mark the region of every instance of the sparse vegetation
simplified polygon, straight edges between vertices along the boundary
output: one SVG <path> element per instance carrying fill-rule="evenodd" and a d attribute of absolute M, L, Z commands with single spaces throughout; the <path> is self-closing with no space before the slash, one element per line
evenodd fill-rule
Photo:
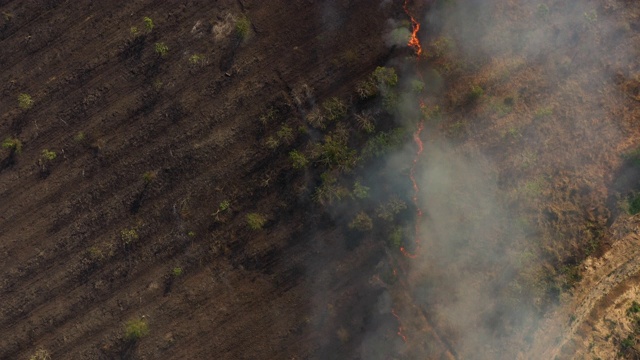
<path fill-rule="evenodd" d="M 124 336 L 126 340 L 132 341 L 136 341 L 147 335 L 149 333 L 149 329 L 148 324 L 146 318 L 142 318 L 138 319 L 128 320 L 125 325 L 125 332 Z"/>
<path fill-rule="evenodd" d="M 33 106 L 34 102 L 32 98 L 29 94 L 25 93 L 21 93 L 20 95 L 19 93 L 18 99 L 19 107 L 24 110 L 30 109 Z"/>
<path fill-rule="evenodd" d="M 365 199 L 369 198 L 369 194 L 370 188 L 366 186 L 362 185 L 360 181 L 355 181 L 353 191 L 353 196 L 358 199 Z"/>
<path fill-rule="evenodd" d="M 44 149 L 41 154 L 41 159 L 43 163 L 49 162 L 55 160 L 57 157 L 57 153 L 53 151 L 47 150 L 49 149 Z"/>
<path fill-rule="evenodd" d="M 281 142 L 288 145 L 292 143 L 295 138 L 295 136 L 294 132 L 292 128 L 285 124 L 283 124 L 277 132 L 277 135 L 280 141 Z"/>
<path fill-rule="evenodd" d="M 34 354 L 29 357 L 29 360 L 51 360 L 51 357 L 49 351 L 44 349 L 38 349 Z"/>
<path fill-rule="evenodd" d="M 481 86 L 476 84 L 477 85 L 472 85 L 470 86 L 470 90 L 468 96 L 469 101 L 476 101 L 480 99 L 484 94 L 484 90 Z"/>
<path fill-rule="evenodd" d="M 2 143 L 2 148 L 7 149 L 11 152 L 17 154 L 21 153 L 22 149 L 22 144 L 20 140 L 16 138 L 6 138 Z"/>
<path fill-rule="evenodd" d="M 177 277 L 181 276 L 183 272 L 183 269 L 180 267 L 174 267 L 171 272 L 172 276 Z"/>
<path fill-rule="evenodd" d="M 194 54 L 189 57 L 189 63 L 193 65 L 204 65 L 205 60 L 205 56 L 201 54 Z"/>
<path fill-rule="evenodd" d="M 553 107 L 551 106 L 547 106 L 545 107 L 541 107 L 536 110 L 534 114 L 535 118 L 539 119 L 540 118 L 547 117 L 553 115 Z"/>
<path fill-rule="evenodd" d="M 157 42 L 156 44 L 155 42 L 155 52 L 162 57 L 166 57 L 166 56 L 168 53 L 169 49 L 167 45 L 165 43 L 161 42 Z"/>
<path fill-rule="evenodd" d="M 147 32 L 151 32 L 152 31 L 154 27 L 154 23 L 152 19 L 149 17 L 144 17 L 143 20 Z"/>
<path fill-rule="evenodd" d="M 302 169 L 306 167 L 308 165 L 309 161 L 305 155 L 299 151 L 298 150 L 294 150 L 289 153 L 289 154 L 293 164 L 294 169 Z"/>
<path fill-rule="evenodd" d="M 405 202 L 396 197 L 393 197 L 386 202 L 387 203 L 380 204 L 376 210 L 376 215 L 380 218 L 387 221 L 394 221 L 395 216 L 403 210 L 407 208 L 407 206 Z"/>
<path fill-rule="evenodd" d="M 371 218 L 363 211 L 361 211 L 355 216 L 349 224 L 349 229 L 357 230 L 362 232 L 369 231 L 373 229 L 373 222 Z"/>
<path fill-rule="evenodd" d="M 266 223 L 266 219 L 263 214 L 257 213 L 250 213 L 246 215 L 247 226 L 248 225 L 250 229 L 255 230 L 261 230 Z"/>
<path fill-rule="evenodd" d="M 627 200 L 627 212 L 631 215 L 636 215 L 636 214 L 640 213 L 640 193 L 633 193 Z"/>
<path fill-rule="evenodd" d="M 339 184 L 337 178 L 333 175 L 327 172 L 326 172 L 321 175 L 322 183 L 316 190 L 314 194 L 314 200 L 323 205 L 327 205 L 331 204 L 335 201 L 339 201 L 348 196 L 350 191 L 345 187 Z"/>
<path fill-rule="evenodd" d="M 74 141 L 78 143 L 81 143 L 85 141 L 86 139 L 86 135 L 83 131 L 79 131 L 74 137 Z"/>
<path fill-rule="evenodd" d="M 336 97 L 332 97 L 324 102 L 322 106 L 325 112 L 325 116 L 327 120 L 332 121 L 340 120 L 345 116 L 347 112 L 347 108 L 345 104 L 341 100 Z"/>
<path fill-rule="evenodd" d="M 248 36 L 250 32 L 251 28 L 251 23 L 249 19 L 245 16 L 243 15 L 236 20 L 235 29 L 237 36 L 241 39 L 246 39 Z"/>
<path fill-rule="evenodd" d="M 135 242 L 140 238 L 136 229 L 125 229 L 121 231 L 120 236 L 121 239 L 124 245 L 129 245 Z"/>

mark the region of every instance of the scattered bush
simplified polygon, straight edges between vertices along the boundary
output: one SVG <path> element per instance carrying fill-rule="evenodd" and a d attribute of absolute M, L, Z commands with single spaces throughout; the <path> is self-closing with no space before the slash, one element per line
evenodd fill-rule
<path fill-rule="evenodd" d="M 291 144 L 295 138 L 294 132 L 292 128 L 285 124 L 283 124 L 277 133 L 278 138 L 284 143 L 287 144 Z"/>
<path fill-rule="evenodd" d="M 74 141 L 78 143 L 81 143 L 85 141 L 86 139 L 86 135 L 84 132 L 80 131 L 74 136 Z"/>
<path fill-rule="evenodd" d="M 29 357 L 29 360 L 50 360 L 51 358 L 49 351 L 48 351 L 44 349 L 38 349 L 34 354 Z"/>
<path fill-rule="evenodd" d="M 553 107 L 551 106 L 545 106 L 547 107 L 542 107 L 537 109 L 534 114 L 534 117 L 537 119 L 553 115 Z"/>
<path fill-rule="evenodd" d="M 253 230 L 261 230 L 266 223 L 266 219 L 262 214 L 258 213 L 248 213 L 246 217 L 247 225 Z"/>
<path fill-rule="evenodd" d="M 323 102 L 322 106 L 325 111 L 325 116 L 327 120 L 332 121 L 340 120 L 345 116 L 347 112 L 347 108 L 345 104 L 341 100 L 336 97 L 333 97 Z"/>
<path fill-rule="evenodd" d="M 236 33 L 240 39 L 246 39 L 249 34 L 251 27 L 251 23 L 249 19 L 245 16 L 239 17 L 236 21 L 235 27 Z"/>
<path fill-rule="evenodd" d="M 396 197 L 393 197 L 387 202 L 379 205 L 376 211 L 377 216 L 382 219 L 388 221 L 393 221 L 395 216 L 401 211 L 407 208 L 407 206 L 405 202 Z"/>
<path fill-rule="evenodd" d="M 397 128 L 388 132 L 382 132 L 371 138 L 367 141 L 362 151 L 362 158 L 366 160 L 367 159 L 380 157 L 388 153 L 392 149 L 401 145 L 403 142 L 405 131 L 401 128 Z"/>
<path fill-rule="evenodd" d="M 350 229 L 352 229 L 364 232 L 365 231 L 370 231 L 373 227 L 373 222 L 371 218 L 363 211 L 362 211 L 356 215 L 348 225 Z"/>
<path fill-rule="evenodd" d="M 396 227 L 390 232 L 389 237 L 389 242 L 390 246 L 391 246 L 398 249 L 403 245 L 404 232 L 402 228 L 400 227 Z"/>
<path fill-rule="evenodd" d="M 6 138 L 2 143 L 2 147 L 9 150 L 10 152 L 19 154 L 22 150 L 22 144 L 20 140 L 16 138 Z"/>
<path fill-rule="evenodd" d="M 635 215 L 639 213 L 640 213 L 640 193 L 635 193 L 627 199 L 627 212 L 631 215 Z"/>
<path fill-rule="evenodd" d="M 361 130 L 367 133 L 371 133 L 375 130 L 375 126 L 371 115 L 362 113 L 364 114 L 359 114 L 355 116 L 356 124 L 357 122 L 357 127 Z"/>
<path fill-rule="evenodd" d="M 598 18 L 596 10 L 592 10 L 588 12 L 585 12 L 583 15 L 585 19 L 589 24 L 593 24 L 596 23 Z"/>
<path fill-rule="evenodd" d="M 136 26 L 132 26 L 130 29 L 130 34 L 134 36 L 138 35 L 139 32 L 137 27 Z"/>
<path fill-rule="evenodd" d="M 468 99 L 471 101 L 476 101 L 481 98 L 484 94 L 484 92 L 483 88 L 479 85 L 473 85 L 470 87 L 470 91 L 468 95 Z"/>
<path fill-rule="evenodd" d="M 146 27 L 147 32 L 151 32 L 154 27 L 154 25 L 153 20 L 149 17 L 145 17 L 144 16 L 143 21 L 145 25 L 145 29 Z"/>
<path fill-rule="evenodd" d="M 354 150 L 349 148 L 345 139 L 338 134 L 329 134 L 331 135 L 326 135 L 322 144 L 318 144 L 314 149 L 314 153 L 318 156 L 321 163 L 329 167 L 334 167 L 342 171 L 350 171 L 356 164 L 358 160 L 357 152 Z"/>
<path fill-rule="evenodd" d="M 41 160 L 44 162 L 49 162 L 55 160 L 57 157 L 57 153 L 53 151 L 47 150 L 49 149 L 44 149 L 42 152 L 41 156 Z"/>
<path fill-rule="evenodd" d="M 355 181 L 354 185 L 353 194 L 356 198 L 361 199 L 365 199 L 369 197 L 369 192 L 370 188 L 365 186 L 360 183 L 360 181 Z"/>
<path fill-rule="evenodd" d="M 265 146 L 270 149 L 275 149 L 280 146 L 280 142 L 277 138 L 273 136 L 270 136 L 266 138 L 265 142 Z"/>
<path fill-rule="evenodd" d="M 540 18 L 545 18 L 549 15 L 550 11 L 549 7 L 545 4 L 539 4 L 537 8 L 537 10 L 536 15 Z"/>
<path fill-rule="evenodd" d="M 179 277 L 183 273 L 183 269 L 180 267 L 174 267 L 172 270 L 171 274 L 175 277 Z"/>
<path fill-rule="evenodd" d="M 161 57 L 165 57 L 168 53 L 169 49 L 167 45 L 166 44 L 162 42 L 157 42 L 159 43 L 155 43 L 155 52 L 161 56 Z"/>
<path fill-rule="evenodd" d="M 150 184 L 156 177 L 156 173 L 152 171 L 148 171 L 143 174 L 143 180 L 145 184 Z"/>
<path fill-rule="evenodd" d="M 320 109 L 319 108 L 315 108 L 309 112 L 305 118 L 308 123 L 313 127 L 322 130 L 326 128 L 326 124 L 325 123 L 326 119 L 324 115 Z"/>
<path fill-rule="evenodd" d="M 305 168 L 308 164 L 309 162 L 305 155 L 297 150 L 294 150 L 289 153 L 291 160 L 292 160 L 294 169 L 300 169 Z"/>
<path fill-rule="evenodd" d="M 204 55 L 200 54 L 194 54 L 189 57 L 189 63 L 193 65 L 203 65 L 205 61 L 205 59 Z"/>
<path fill-rule="evenodd" d="M 19 105 L 20 108 L 25 110 L 29 109 L 33 106 L 34 102 L 32 98 L 29 94 L 24 93 L 20 93 L 18 97 L 18 101 Z"/>
<path fill-rule="evenodd" d="M 335 201 L 338 201 L 348 196 L 349 194 L 349 190 L 343 186 L 339 185 L 335 176 L 329 173 L 325 172 L 321 176 L 322 183 L 316 190 L 313 197 L 315 201 L 316 201 L 322 205 L 326 205 L 331 204 Z"/>
<path fill-rule="evenodd" d="M 143 337 L 147 335 L 149 331 L 147 322 L 145 318 L 140 318 L 142 319 L 130 320 L 125 324 L 125 339 L 132 341 L 136 341 Z"/>
<path fill-rule="evenodd" d="M 377 67 L 368 78 L 358 83 L 356 87 L 356 91 L 360 98 L 364 99 L 372 97 L 381 92 L 386 92 L 397 84 L 398 78 L 397 74 L 394 68 L 386 67 Z"/>
<path fill-rule="evenodd" d="M 122 240 L 125 245 L 128 245 L 138 240 L 139 236 L 136 230 L 134 229 L 126 229 L 122 230 L 120 235 Z"/>

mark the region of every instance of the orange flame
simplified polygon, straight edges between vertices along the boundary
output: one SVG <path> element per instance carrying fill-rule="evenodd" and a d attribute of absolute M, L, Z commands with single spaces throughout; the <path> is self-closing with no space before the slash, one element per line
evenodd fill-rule
<path fill-rule="evenodd" d="M 399 317 L 394 309 L 391 309 L 392 315 L 397 319 L 399 324 L 398 329 L 397 335 L 401 337 L 406 344 L 407 340 L 407 339 L 403 332 L 403 328 Z"/>
<path fill-rule="evenodd" d="M 401 252 L 408 258 L 416 258 L 420 247 L 420 231 L 421 221 L 423 214 L 418 202 L 418 195 L 420 191 L 418 184 L 415 177 L 416 169 L 419 158 L 424 149 L 423 143 L 420 137 L 425 125 L 421 119 L 413 135 L 413 139 L 417 146 L 417 150 L 414 157 L 410 171 L 410 179 L 412 183 L 414 194 L 412 198 L 414 205 L 416 208 L 415 233 L 415 239 L 414 237 L 415 248 L 413 253 L 409 252 L 404 246 L 400 248 Z M 408 8 L 408 0 L 405 0 L 403 6 L 404 11 L 410 19 L 412 26 L 412 33 L 407 45 L 414 50 L 414 51 L 418 61 L 423 52 L 422 46 L 418 37 L 418 33 L 420 29 L 420 24 L 411 14 Z M 421 100 L 421 107 L 425 106 L 424 105 Z"/>
<path fill-rule="evenodd" d="M 412 33 L 409 41 L 407 45 L 414 49 L 415 53 L 418 58 L 422 55 L 423 52 L 421 44 L 418 38 L 418 33 L 420 29 L 420 23 L 413 17 L 408 9 L 408 0 L 405 0 L 404 5 L 403 3 L 403 8 L 405 12 L 409 17 L 411 22 L 412 28 Z"/>

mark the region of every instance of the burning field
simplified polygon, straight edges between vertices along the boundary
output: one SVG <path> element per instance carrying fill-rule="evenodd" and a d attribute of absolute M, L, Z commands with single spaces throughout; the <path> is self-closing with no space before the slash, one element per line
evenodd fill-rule
<path fill-rule="evenodd" d="M 0 3 L 0 115 L 0 359 L 583 359 L 640 359 L 640 235 L 640 2 L 627 0 L 523 1 L 396 0 L 260 1 L 255 0 L 88 2 L 26 0 Z"/>

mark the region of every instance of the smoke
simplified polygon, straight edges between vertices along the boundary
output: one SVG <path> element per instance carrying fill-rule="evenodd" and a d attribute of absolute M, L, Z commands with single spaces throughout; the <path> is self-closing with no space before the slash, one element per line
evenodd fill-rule
<path fill-rule="evenodd" d="M 461 73 L 471 81 L 457 90 L 439 80 L 431 84 L 411 66 L 406 67 L 403 76 L 405 83 L 420 81 L 426 85 L 427 103 L 447 103 L 459 106 L 459 110 L 436 123 L 427 124 L 424 153 L 418 164 L 419 204 L 424 214 L 419 231 L 420 251 L 401 274 L 402 281 L 389 286 L 380 300 L 378 317 L 399 333 L 394 342 L 387 341 L 389 330 L 379 326 L 371 329 L 361 344 L 361 358 L 366 359 L 389 358 L 389 352 L 405 358 L 437 358 L 451 356 L 466 359 L 511 359 L 524 356 L 541 356 L 530 344 L 546 308 L 539 305 L 556 293 L 530 279 L 540 262 L 548 260 L 546 245 L 557 246 L 557 262 L 581 246 L 580 239 L 565 239 L 548 229 L 586 220 L 575 213 L 559 220 L 553 216 L 539 215 L 540 223 L 531 225 L 520 211 L 524 208 L 535 209 L 565 206 L 579 215 L 588 200 L 598 199 L 599 194 L 569 200 L 553 193 L 558 174 L 576 177 L 580 181 L 604 184 L 606 177 L 595 173 L 613 162 L 623 135 L 624 128 L 609 119 L 618 109 L 605 107 L 624 99 L 615 83 L 615 75 L 630 78 L 636 55 L 624 2 L 564 1 L 509 1 L 492 0 L 447 2 L 432 9 L 421 23 L 428 25 L 427 30 L 445 36 L 427 35 L 431 43 L 424 47 L 434 66 L 419 71 L 423 74 Z M 406 175 L 416 148 L 408 143 L 406 149 L 387 161 L 387 172 Z M 396 123 L 407 124 L 415 120 L 417 103 L 414 95 L 402 96 Z M 410 31 L 392 20 L 386 42 L 390 46 L 405 43 Z M 444 134 L 457 125 L 470 141 L 450 140 Z M 476 95 L 483 100 L 475 104 L 468 93 L 474 84 L 483 90 Z M 394 324 L 389 312 L 397 310 L 399 321 Z M 410 226 L 404 241 L 411 243 L 413 239 Z M 531 226 L 541 227 L 531 235 Z"/>

